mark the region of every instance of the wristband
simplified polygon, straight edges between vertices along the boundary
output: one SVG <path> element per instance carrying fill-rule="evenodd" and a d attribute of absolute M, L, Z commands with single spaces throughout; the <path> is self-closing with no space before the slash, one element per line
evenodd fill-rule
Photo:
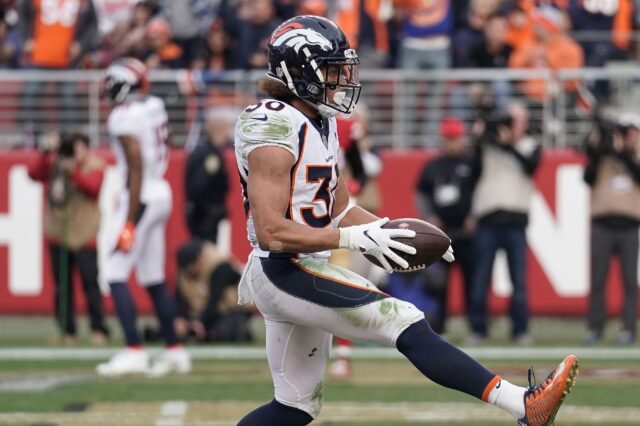
<path fill-rule="evenodd" d="M 333 221 L 338 227 L 342 220 L 346 215 L 352 208 L 357 206 L 357 204 L 356 204 L 350 200 L 346 208 L 337 216 L 333 219 Z"/>

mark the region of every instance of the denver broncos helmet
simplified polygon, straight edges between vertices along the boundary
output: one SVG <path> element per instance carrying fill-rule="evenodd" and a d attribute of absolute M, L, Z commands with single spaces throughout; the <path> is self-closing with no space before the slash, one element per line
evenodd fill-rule
<path fill-rule="evenodd" d="M 146 93 L 149 85 L 147 68 L 142 62 L 137 59 L 130 57 L 124 57 L 116 60 L 110 64 L 106 71 L 105 84 L 106 93 L 113 103 L 122 103 L 127 97 L 132 92 Z"/>
<path fill-rule="evenodd" d="M 358 72 L 359 61 L 355 50 L 351 48 L 345 35 L 339 27 L 329 20 L 318 16 L 306 15 L 292 18 L 284 22 L 273 32 L 268 45 L 268 67 L 267 76 L 283 83 L 299 98 L 313 105 L 323 116 L 333 117 L 339 112 L 348 114 L 352 112 L 358 100 L 361 89 Z"/>

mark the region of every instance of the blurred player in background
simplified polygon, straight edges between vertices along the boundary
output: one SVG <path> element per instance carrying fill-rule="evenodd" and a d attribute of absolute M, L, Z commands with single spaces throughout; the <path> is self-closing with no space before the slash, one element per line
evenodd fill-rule
<path fill-rule="evenodd" d="M 164 228 L 171 211 L 172 199 L 171 189 L 163 177 L 167 167 L 168 118 L 162 99 L 147 95 L 148 85 L 147 70 L 143 63 L 133 58 L 123 58 L 112 63 L 106 73 L 105 89 L 111 101 L 115 104 L 107 123 L 117 161 L 117 167 L 123 183 L 112 228 L 109 234 L 109 250 L 105 273 L 125 336 L 127 347 L 106 363 L 96 366 L 99 375 L 112 376 L 131 373 L 148 373 L 152 375 L 161 375 L 172 371 L 187 372 L 192 368 L 189 355 L 178 342 L 174 328 L 175 304 L 168 291 L 165 279 L 165 243 Z M 142 346 L 140 337 L 136 327 L 136 309 L 127 283 L 134 266 L 139 284 L 146 288 L 152 300 L 167 347 L 162 357 L 153 367 L 149 368 L 149 356 Z"/>
<path fill-rule="evenodd" d="M 246 108 L 237 121 L 235 142 L 236 156 L 243 191 L 249 239 L 254 248 L 239 284 L 239 303 L 255 303 L 265 319 L 267 356 L 275 387 L 275 399 L 251 412 L 239 421 L 239 426 L 274 425 L 306 425 L 319 415 L 322 403 L 323 377 L 333 334 L 398 348 L 426 377 L 443 386 L 458 390 L 505 409 L 523 425 L 550 425 L 572 382 L 578 366 L 575 356 L 567 356 L 541 385 L 527 388 L 515 386 L 491 372 L 434 333 L 423 314 L 411 304 L 388 296 L 362 277 L 344 268 L 326 263 L 331 249 L 346 248 L 373 256 L 391 273 L 393 263 L 404 269 L 409 264 L 391 249 L 415 255 L 415 249 L 393 238 L 416 236 L 412 230 L 382 228 L 389 218 L 382 219 L 349 202 L 346 186 L 337 169 L 338 145 L 335 116 L 339 113 L 352 113 L 360 94 L 357 55 L 340 29 L 329 20 L 314 16 L 300 16 L 284 22 L 272 34 L 268 48 L 269 70 L 259 84 L 260 90 L 271 97 Z M 447 251 L 444 259 L 453 261 L 452 251 Z"/>

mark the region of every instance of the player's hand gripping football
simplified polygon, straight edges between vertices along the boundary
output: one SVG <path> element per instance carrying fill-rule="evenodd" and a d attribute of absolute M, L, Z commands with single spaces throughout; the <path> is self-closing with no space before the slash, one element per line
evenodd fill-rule
<path fill-rule="evenodd" d="M 389 218 L 384 218 L 370 223 L 348 227 L 340 228 L 340 248 L 347 248 L 353 251 L 360 251 L 364 253 L 375 257 L 389 274 L 394 271 L 388 260 L 390 260 L 404 269 L 409 266 L 407 261 L 401 258 L 398 254 L 394 253 L 392 249 L 404 252 L 413 255 L 416 253 L 416 249 L 410 246 L 393 240 L 398 237 L 411 238 L 415 237 L 415 231 L 407 229 L 384 229 L 381 227 L 389 221 Z"/>
<path fill-rule="evenodd" d="M 134 243 L 135 239 L 135 226 L 132 222 L 127 222 L 120 233 L 118 238 L 117 245 L 117 249 L 121 251 L 126 252 L 130 251 Z"/>

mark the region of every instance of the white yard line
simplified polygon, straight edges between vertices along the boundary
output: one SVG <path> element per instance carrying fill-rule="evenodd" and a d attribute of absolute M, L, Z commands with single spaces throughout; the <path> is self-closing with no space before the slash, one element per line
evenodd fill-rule
<path fill-rule="evenodd" d="M 108 407 L 97 403 L 95 408 L 99 411 L 92 411 L 73 413 L 0 413 L 0 424 L 31 423 L 59 423 L 67 425 L 75 425 L 98 424 L 108 426 L 138 426 L 144 424 L 152 424 L 156 426 L 219 426 L 234 425 L 242 414 L 258 406 L 261 402 L 241 401 L 216 401 L 200 402 L 168 401 L 162 405 L 160 412 L 154 423 L 149 421 L 149 417 L 158 407 L 157 403 L 146 402 L 128 403 L 107 403 Z M 317 423 L 340 424 L 347 422 L 365 425 L 369 422 L 406 422 L 430 424 L 436 423 L 441 425 L 453 422 L 468 422 L 468 424 L 479 421 L 496 424 L 513 424 L 513 419 L 503 411 L 482 403 L 387 403 L 327 402 L 324 406 Z M 558 422 L 587 425 L 622 424 L 637 425 L 640 417 L 640 407 L 576 406 L 566 404 L 558 415 Z M 187 419 L 187 410 L 193 415 Z"/>
<path fill-rule="evenodd" d="M 597 348 L 575 347 L 542 347 L 532 348 L 498 347 L 467 348 L 462 347 L 465 352 L 475 358 L 483 360 L 556 360 L 570 353 L 576 354 L 580 359 L 605 360 L 640 360 L 640 348 Z M 25 348 L 16 347 L 12 348 L 0 348 L 0 360 L 98 360 L 107 359 L 120 350 L 120 348 L 43 348 L 31 347 Z M 207 347 L 192 347 L 186 348 L 194 359 L 208 360 L 215 359 L 245 360 L 262 359 L 266 358 L 264 347 L 209 346 Z M 400 359 L 404 357 L 396 350 L 388 348 L 357 348 L 353 349 L 353 359 L 359 359 L 378 360 L 383 359 Z M 151 354 L 160 353 L 161 349 L 152 347 Z"/>
<path fill-rule="evenodd" d="M 167 401 L 162 406 L 159 414 L 155 422 L 155 426 L 183 426 L 188 407 L 188 403 L 184 401 Z"/>

